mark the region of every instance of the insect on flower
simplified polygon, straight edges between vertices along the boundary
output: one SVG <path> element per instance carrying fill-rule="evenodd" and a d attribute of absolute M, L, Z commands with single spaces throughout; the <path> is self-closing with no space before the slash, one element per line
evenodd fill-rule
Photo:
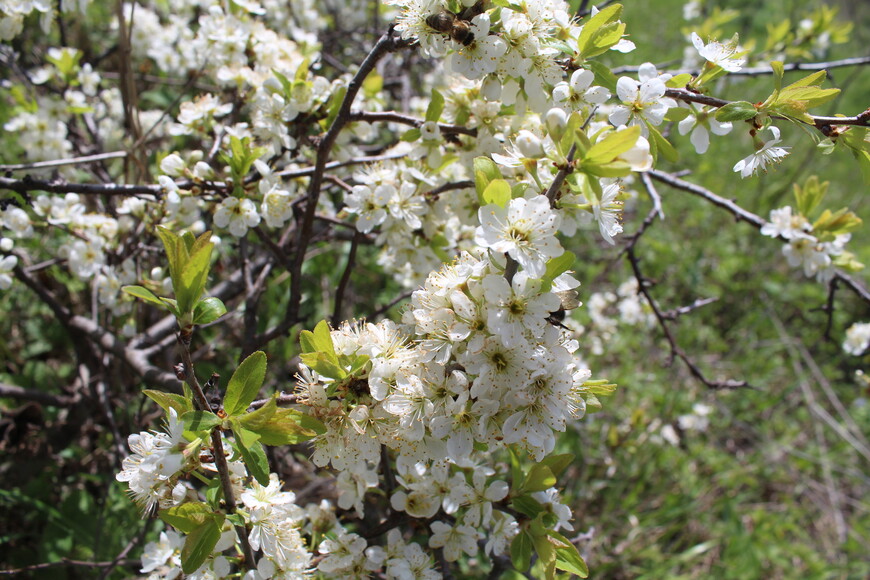
<path fill-rule="evenodd" d="M 475 39 L 475 35 L 471 30 L 472 26 L 470 20 L 475 16 L 483 12 L 483 0 L 480 0 L 473 5 L 467 8 L 458 14 L 443 10 L 438 13 L 429 15 L 426 19 L 427 25 L 437 31 L 447 35 L 452 39 L 464 46 L 469 46 Z"/>

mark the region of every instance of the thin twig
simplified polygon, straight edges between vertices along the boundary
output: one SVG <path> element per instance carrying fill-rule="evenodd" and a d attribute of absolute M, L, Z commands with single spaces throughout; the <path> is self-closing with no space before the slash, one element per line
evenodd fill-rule
<path fill-rule="evenodd" d="M 335 296 L 332 323 L 334 327 L 338 326 L 342 320 L 341 315 L 344 296 L 347 289 L 356 260 L 357 251 L 362 234 L 356 230 L 352 239 L 346 265 L 339 283 Z"/>
<path fill-rule="evenodd" d="M 72 165 L 80 165 L 99 162 L 110 159 L 123 158 L 128 156 L 127 151 L 117 151 L 70 158 L 18 164 L 0 165 L 0 171 L 9 171 L 39 169 Z"/>

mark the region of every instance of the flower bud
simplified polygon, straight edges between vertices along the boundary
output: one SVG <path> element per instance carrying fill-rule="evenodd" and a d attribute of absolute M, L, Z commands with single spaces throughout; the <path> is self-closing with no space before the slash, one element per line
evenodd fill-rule
<path fill-rule="evenodd" d="M 521 153 L 526 157 L 536 159 L 545 157 L 545 153 L 542 142 L 539 137 L 527 130 L 521 130 L 516 139 L 516 144 Z"/>
<path fill-rule="evenodd" d="M 545 114 L 545 123 L 551 138 L 555 141 L 561 140 L 567 125 L 568 117 L 565 111 L 559 108 L 553 107 Z"/>
<path fill-rule="evenodd" d="M 490 101 L 498 100 L 501 96 L 502 89 L 502 85 L 499 79 L 494 75 L 488 75 L 484 80 L 481 87 L 481 94 L 485 100 Z"/>
<path fill-rule="evenodd" d="M 165 157 L 160 164 L 160 168 L 163 173 L 170 176 L 177 177 L 182 176 L 186 168 L 186 165 L 182 158 L 177 154 L 173 153 Z"/>

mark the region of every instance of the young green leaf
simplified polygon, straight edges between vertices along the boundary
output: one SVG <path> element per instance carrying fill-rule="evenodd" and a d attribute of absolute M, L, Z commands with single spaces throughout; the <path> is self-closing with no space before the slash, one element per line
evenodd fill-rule
<path fill-rule="evenodd" d="M 194 308 L 193 324 L 198 325 L 204 325 L 213 322 L 223 316 L 227 311 L 225 306 L 219 298 L 213 297 L 209 297 L 199 301 Z"/>
<path fill-rule="evenodd" d="M 751 119 L 757 115 L 758 111 L 752 103 L 745 101 L 736 101 L 727 104 L 718 110 L 715 115 L 715 119 L 721 122 L 734 122 L 745 121 Z"/>
<path fill-rule="evenodd" d="M 202 502 L 187 502 L 177 506 L 159 511 L 158 514 L 161 520 L 188 535 L 208 520 L 212 519 L 214 513 L 211 507 Z"/>
<path fill-rule="evenodd" d="M 485 204 L 494 204 L 500 207 L 506 208 L 511 199 L 512 191 L 509 183 L 503 179 L 493 179 L 487 186 L 482 195 L 482 199 Z"/>
<path fill-rule="evenodd" d="M 238 415 L 244 412 L 257 395 L 264 379 L 267 365 L 265 352 L 257 351 L 248 356 L 238 367 L 229 381 L 224 399 L 224 411 L 231 416 Z"/>
<path fill-rule="evenodd" d="M 258 434 L 244 428 L 237 419 L 232 419 L 233 432 L 236 437 L 236 442 L 245 464 L 258 483 L 264 486 L 269 485 L 269 465 Z"/>
<path fill-rule="evenodd" d="M 193 407 L 191 400 L 181 395 L 148 389 L 142 392 L 161 407 L 164 411 L 168 412 L 170 408 L 174 409 L 180 418 L 187 412 L 191 411 Z"/>
<path fill-rule="evenodd" d="M 444 106 L 445 101 L 443 95 L 437 90 L 433 89 L 431 99 L 427 109 L 425 117 L 426 121 L 437 122 L 441 116 Z"/>
<path fill-rule="evenodd" d="M 657 128 L 647 122 L 647 125 L 651 139 L 650 138 L 651 145 L 654 143 L 656 150 L 667 160 L 671 162 L 677 161 L 679 157 L 678 153 L 671 143 L 659 132 Z"/>
<path fill-rule="evenodd" d="M 326 426 L 319 420 L 313 417 L 292 409 L 278 408 L 268 422 L 256 428 L 256 432 L 260 437 L 260 443 L 271 446 L 297 444 L 311 439 L 326 432 Z M 246 416 L 242 416 L 240 423 L 244 424 Z"/>
<path fill-rule="evenodd" d="M 475 179 L 475 186 L 480 204 L 485 205 L 483 201 L 483 192 L 492 180 L 502 178 L 501 172 L 493 160 L 488 157 L 479 156 L 473 160 L 473 167 Z"/>
<path fill-rule="evenodd" d="M 221 535 L 223 521 L 223 517 L 215 517 L 204 522 L 188 534 L 181 552 L 182 571 L 186 574 L 191 574 L 199 568 L 212 553 Z"/>
<path fill-rule="evenodd" d="M 164 309 L 168 308 L 165 303 L 151 291 L 144 287 L 136 285 L 128 285 L 121 288 L 122 291 L 130 295 L 145 301 L 156 305 Z"/>
<path fill-rule="evenodd" d="M 566 538 L 560 534 L 552 530 L 548 530 L 548 534 L 553 542 L 555 547 L 555 567 L 560 570 L 579 576 L 581 578 L 587 578 L 589 573 L 588 567 L 586 563 L 575 546 Z"/>
<path fill-rule="evenodd" d="M 531 538 L 527 531 L 523 531 L 515 537 L 511 543 L 510 551 L 512 564 L 518 571 L 525 572 L 531 565 L 531 560 L 533 543 Z"/>
<path fill-rule="evenodd" d="M 188 412 L 180 417 L 184 423 L 185 429 L 194 432 L 209 431 L 216 426 L 221 424 L 222 420 L 215 414 L 208 411 L 197 410 Z"/>
<path fill-rule="evenodd" d="M 557 479 L 549 467 L 542 463 L 538 463 L 533 466 L 527 475 L 519 491 L 530 493 L 532 492 L 543 491 L 552 487 L 556 484 Z"/>

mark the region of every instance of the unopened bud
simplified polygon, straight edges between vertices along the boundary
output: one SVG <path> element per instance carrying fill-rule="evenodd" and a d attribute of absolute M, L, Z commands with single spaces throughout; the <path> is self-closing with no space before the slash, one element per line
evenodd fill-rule
<path fill-rule="evenodd" d="M 537 159 L 545 157 L 545 152 L 540 138 L 534 134 L 527 130 L 521 130 L 516 139 L 516 144 L 521 153 L 528 158 Z"/>
<path fill-rule="evenodd" d="M 565 111 L 559 108 L 553 107 L 545 114 L 545 121 L 549 134 L 554 141 L 560 141 L 564 133 L 568 121 L 568 117 Z"/>

